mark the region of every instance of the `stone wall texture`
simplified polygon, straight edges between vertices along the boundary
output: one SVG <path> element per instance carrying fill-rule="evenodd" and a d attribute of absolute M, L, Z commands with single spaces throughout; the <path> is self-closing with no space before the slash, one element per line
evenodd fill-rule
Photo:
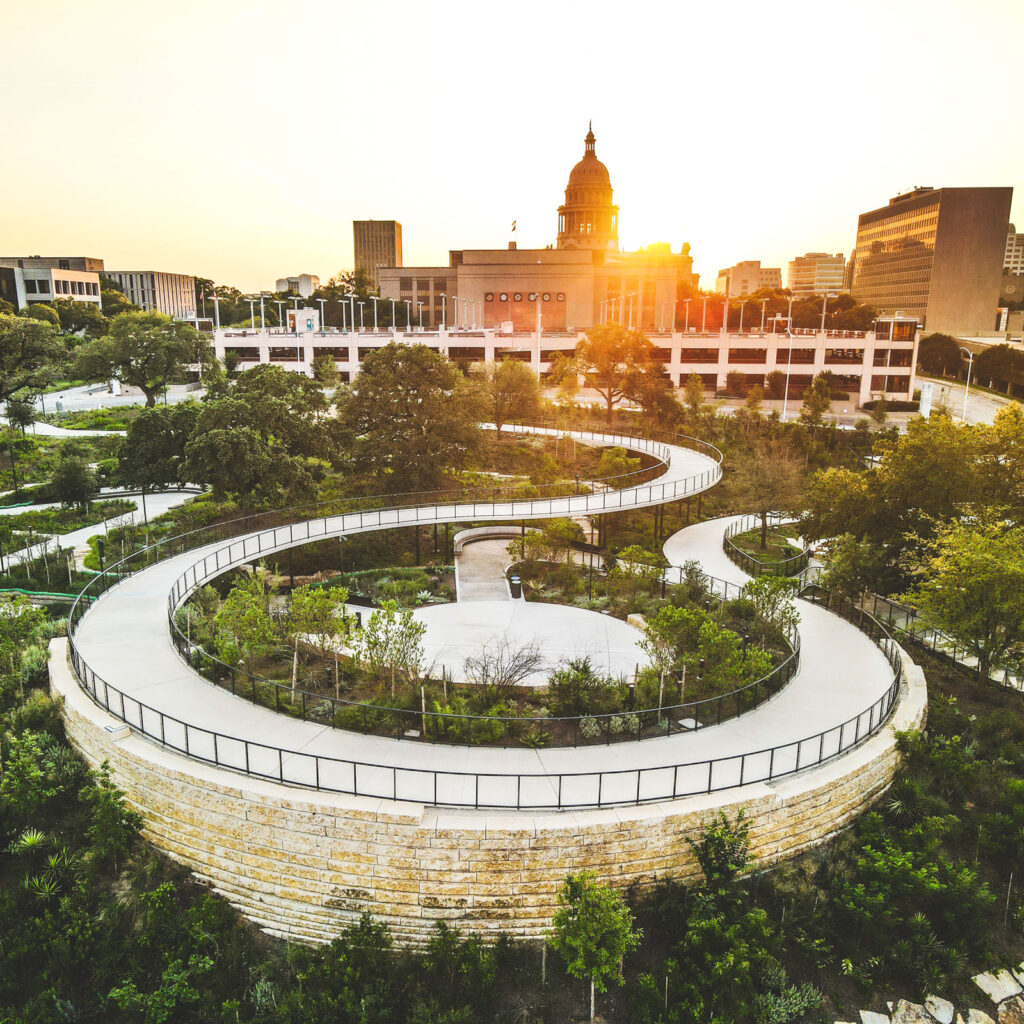
<path fill-rule="evenodd" d="M 751 854 L 755 866 L 764 866 L 826 840 L 846 826 L 888 787 L 898 766 L 895 731 L 923 726 L 926 704 L 924 673 L 904 655 L 903 685 L 897 710 L 885 729 L 859 747 L 818 768 L 779 780 L 666 803 L 578 812 L 514 812 L 462 811 L 316 792 L 257 780 L 187 759 L 135 734 L 114 738 L 121 723 L 95 705 L 79 687 L 66 661 L 67 641 L 56 640 L 51 653 L 51 686 L 61 699 L 69 739 L 92 766 L 108 760 L 114 779 L 144 820 L 144 835 L 154 846 L 179 861 L 267 932 L 301 942 L 328 941 L 366 910 L 390 926 L 399 942 L 415 945 L 426 939 L 434 921 L 442 919 L 484 937 L 503 931 L 524 938 L 539 937 L 551 922 L 557 889 L 567 873 L 588 868 L 615 886 L 650 885 L 659 877 L 698 879 L 701 874 L 688 844 L 723 810 L 733 817 L 742 807 L 751 826 Z"/>

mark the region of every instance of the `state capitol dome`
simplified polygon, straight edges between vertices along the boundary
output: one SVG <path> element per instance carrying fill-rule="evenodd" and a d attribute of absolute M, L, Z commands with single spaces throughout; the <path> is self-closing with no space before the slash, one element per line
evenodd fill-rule
<path fill-rule="evenodd" d="M 565 204 L 559 208 L 558 248 L 585 248 L 615 251 L 618 247 L 617 218 L 619 208 L 612 203 L 613 192 L 607 167 L 596 157 L 594 136 L 591 125 L 585 138 L 585 151 L 583 157 L 572 169 L 565 191 Z"/>

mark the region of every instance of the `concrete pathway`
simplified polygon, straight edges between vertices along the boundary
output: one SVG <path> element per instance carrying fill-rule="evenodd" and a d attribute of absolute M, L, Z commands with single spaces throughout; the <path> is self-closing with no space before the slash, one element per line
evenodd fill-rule
<path fill-rule="evenodd" d="M 289 528 L 207 546 L 159 563 L 121 582 L 86 612 L 75 634 L 76 648 L 95 675 L 126 694 L 125 718 L 159 735 L 159 711 L 166 712 L 164 741 L 184 750 L 187 741 L 191 754 L 288 781 L 352 791 L 354 781 L 364 795 L 448 804 L 535 807 L 657 800 L 754 781 L 789 767 L 803 766 L 851 742 L 855 728 L 847 723 L 884 696 L 893 679 L 886 659 L 863 634 L 842 620 L 815 606 L 802 606 L 803 668 L 787 689 L 751 713 L 718 726 L 640 742 L 601 746 L 541 749 L 465 747 L 405 742 L 333 729 L 283 716 L 212 686 L 180 660 L 167 632 L 167 595 L 183 572 L 199 564 L 198 580 L 267 553 L 320 537 L 398 526 L 404 523 L 542 518 L 591 512 L 613 500 L 619 508 L 669 500 L 681 481 L 711 469 L 707 458 L 675 447 L 668 471 L 656 483 L 606 495 L 585 495 L 542 501 L 406 509 L 312 521 L 301 530 Z M 677 551 L 698 554 L 710 573 L 740 575 L 720 550 L 727 519 L 682 530 L 665 545 L 674 562 Z M 768 747 L 786 745 L 771 756 Z M 212 562 L 219 550 L 219 569 Z"/>
<path fill-rule="evenodd" d="M 6 556 L 6 563 L 18 565 L 38 557 L 44 553 L 51 554 L 60 550 L 75 550 L 87 544 L 89 539 L 110 529 L 131 521 L 138 515 L 141 523 L 141 497 L 132 496 L 125 499 L 135 503 L 136 512 L 126 512 L 101 522 L 60 535 L 38 535 L 47 539 Z M 151 519 L 185 503 L 188 499 L 195 496 L 195 491 L 169 490 L 146 494 L 146 514 Z M 0 510 L 0 514 L 12 514 L 29 511 L 32 507 Z M 107 553 L 108 564 L 115 560 L 115 550 Z M 35 508 L 53 507 L 55 503 L 48 503 Z"/>
<path fill-rule="evenodd" d="M 457 602 L 490 602 L 512 600 L 506 581 L 505 569 L 513 560 L 508 553 L 508 547 L 511 542 L 509 538 L 494 538 L 468 542 L 455 555 Z"/>

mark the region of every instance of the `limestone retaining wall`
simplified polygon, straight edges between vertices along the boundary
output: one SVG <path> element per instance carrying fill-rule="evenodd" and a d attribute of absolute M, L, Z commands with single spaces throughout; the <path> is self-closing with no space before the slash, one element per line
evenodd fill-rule
<path fill-rule="evenodd" d="M 733 816 L 743 807 L 751 826 L 751 852 L 754 865 L 764 865 L 829 839 L 888 788 L 897 766 L 895 730 L 922 726 L 927 702 L 923 672 L 904 655 L 904 681 L 897 709 L 886 728 L 859 747 L 822 766 L 788 778 L 665 803 L 578 812 L 518 812 L 460 811 L 311 791 L 264 782 L 187 759 L 135 734 L 114 738 L 125 727 L 91 701 L 79 687 L 68 665 L 66 640 L 56 640 L 51 653 L 51 686 L 64 702 L 63 713 L 70 740 L 92 766 L 108 760 L 115 781 L 144 820 L 144 835 L 153 845 L 181 862 L 269 933 L 301 941 L 327 941 L 366 910 L 391 926 L 399 943 L 422 943 L 435 920 L 446 919 L 465 931 L 485 935 L 502 930 L 521 937 L 541 936 L 554 911 L 556 890 L 567 873 L 588 868 L 615 885 L 649 884 L 659 877 L 700 878 L 687 838 L 696 838 L 721 809 Z"/>

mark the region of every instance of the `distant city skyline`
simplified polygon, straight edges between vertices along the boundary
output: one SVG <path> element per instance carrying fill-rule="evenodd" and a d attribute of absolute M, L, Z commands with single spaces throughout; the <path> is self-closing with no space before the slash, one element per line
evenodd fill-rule
<path fill-rule="evenodd" d="M 589 118 L 620 209 L 619 244 L 628 251 L 654 242 L 689 243 L 702 287 L 712 288 L 719 270 L 748 259 L 779 268 L 806 251 L 851 252 L 859 215 L 914 187 L 1013 186 L 1012 220 L 1024 223 L 1024 140 L 1007 126 L 1006 103 L 1022 94 L 1024 71 L 1013 49 L 1024 25 L 1021 5 L 993 0 L 970 5 L 868 2 L 841 9 L 800 2 L 780 8 L 740 2 L 725 26 L 715 11 L 641 1 L 624 21 L 618 5 L 564 6 L 524 2 L 514 10 L 453 1 L 430 8 L 398 0 L 392 5 L 308 3 L 290 9 L 287 22 L 266 2 L 205 4 L 187 0 L 148 13 L 142 30 L 137 6 L 121 0 L 103 2 L 79 20 L 80 7 L 58 0 L 44 24 L 27 6 L 5 10 L 4 91 L 21 98 L 9 109 L 6 153 L 0 172 L 5 201 L 0 236 L 2 254 L 85 253 L 107 263 L 210 277 L 245 290 L 272 289 L 283 269 L 298 267 L 323 279 L 353 267 L 352 221 L 395 220 L 402 224 L 406 265 L 445 265 L 449 249 L 542 247 L 557 241 L 557 215 L 569 171 L 581 156 Z M 891 76 L 870 71 L 889 39 L 905 39 L 921 74 L 905 94 Z M 614 24 L 615 59 L 605 55 Z"/>

